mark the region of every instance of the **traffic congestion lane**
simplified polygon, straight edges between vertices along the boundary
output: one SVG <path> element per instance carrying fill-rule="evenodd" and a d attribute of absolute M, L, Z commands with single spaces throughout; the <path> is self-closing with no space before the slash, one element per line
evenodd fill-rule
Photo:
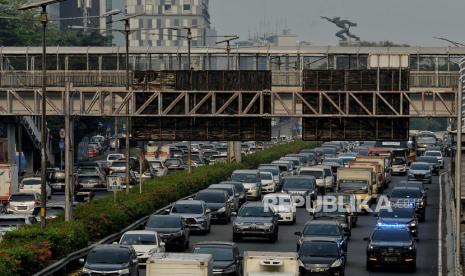
<path fill-rule="evenodd" d="M 348 248 L 348 259 L 346 267 L 346 275 L 430 275 L 437 274 L 438 244 L 437 232 L 438 204 L 438 196 L 439 192 L 438 183 L 438 177 L 434 175 L 432 184 L 428 185 L 429 189 L 428 196 L 428 205 L 426 213 L 426 221 L 419 224 L 419 242 L 417 242 L 417 271 L 414 273 L 399 269 L 381 269 L 370 272 L 366 271 L 366 250 L 367 242 L 362 239 L 370 235 L 376 223 L 376 219 L 373 214 L 362 216 L 359 217 L 357 227 L 353 229 Z M 274 251 L 278 252 L 295 251 L 297 239 L 293 232 L 302 230 L 304 225 L 310 218 L 309 214 L 305 208 L 298 208 L 297 215 L 297 221 L 295 225 L 280 225 L 279 232 L 279 240 L 275 243 L 270 243 L 265 240 L 247 240 L 237 243 L 241 252 L 250 250 L 259 251 Z M 206 241 L 228 241 L 232 242 L 232 223 L 225 225 L 214 225 L 210 234 L 205 236 L 199 235 L 195 235 L 191 236 L 190 241 L 191 246 L 197 242 Z M 390 188 L 394 186 L 402 180 L 406 180 L 406 176 L 393 176 Z M 145 275 L 145 271 L 141 269 L 141 275 Z M 390 189 L 386 189 L 385 194 L 389 193 Z"/>

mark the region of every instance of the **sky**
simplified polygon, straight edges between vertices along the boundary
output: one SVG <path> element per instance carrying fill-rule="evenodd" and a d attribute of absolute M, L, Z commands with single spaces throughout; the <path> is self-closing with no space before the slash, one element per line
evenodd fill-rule
<path fill-rule="evenodd" d="M 434 36 L 443 37 L 460 42 L 465 43 L 465 0 L 459 0 L 210 0 L 210 7 L 211 23 L 216 29 L 219 35 L 236 34 L 240 36 L 242 40 L 246 40 L 249 34 L 268 32 L 288 28 L 298 36 L 298 40 L 309 42 L 313 45 L 337 45 L 338 39 L 334 35 L 339 29 L 331 23 L 320 18 L 320 16 L 334 17 L 338 16 L 358 23 L 358 27 L 350 29 L 363 40 L 370 41 L 389 40 L 398 43 L 404 43 L 414 46 L 448 46 L 448 43 L 434 39 Z"/>

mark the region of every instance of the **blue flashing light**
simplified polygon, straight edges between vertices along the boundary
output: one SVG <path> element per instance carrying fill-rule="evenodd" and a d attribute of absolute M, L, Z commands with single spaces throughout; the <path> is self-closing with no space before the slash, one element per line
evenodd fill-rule
<path fill-rule="evenodd" d="M 398 229 L 405 229 L 409 226 L 407 224 L 393 223 L 377 223 L 376 227 L 381 228 Z"/>

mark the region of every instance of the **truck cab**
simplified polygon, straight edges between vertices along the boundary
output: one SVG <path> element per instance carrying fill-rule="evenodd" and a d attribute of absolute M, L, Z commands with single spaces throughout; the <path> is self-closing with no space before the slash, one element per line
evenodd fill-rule
<path fill-rule="evenodd" d="M 357 207 L 362 213 L 366 213 L 372 202 L 373 191 L 376 187 L 374 180 L 375 176 L 371 168 L 340 168 L 338 171 L 338 181 L 336 187 L 336 191 L 339 193 L 343 193 L 354 194 L 357 201 Z"/>

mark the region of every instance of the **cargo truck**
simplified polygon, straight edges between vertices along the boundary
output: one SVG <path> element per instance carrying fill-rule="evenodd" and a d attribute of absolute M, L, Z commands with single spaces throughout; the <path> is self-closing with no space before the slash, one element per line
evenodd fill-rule
<path fill-rule="evenodd" d="M 358 157 L 357 156 L 356 161 L 365 162 L 378 162 L 378 164 L 380 164 L 384 180 L 382 183 L 383 187 L 387 188 L 389 183 L 390 183 L 392 178 L 391 163 L 389 160 L 382 156 L 364 156 L 362 157 Z"/>
<path fill-rule="evenodd" d="M 299 276 L 299 265 L 298 254 L 293 252 L 267 252 L 249 251 L 245 251 L 243 261 L 243 276 Z"/>
<path fill-rule="evenodd" d="M 8 202 L 9 198 L 12 193 L 18 193 L 18 170 L 16 165 L 12 165 L 8 163 L 1 163 L 0 166 L 0 205 L 3 205 Z"/>
<path fill-rule="evenodd" d="M 361 211 L 362 213 L 366 213 L 372 202 L 371 196 L 373 195 L 373 191 L 376 187 L 375 178 L 376 178 L 375 174 L 371 168 L 339 168 L 337 174 L 338 172 L 338 179 L 336 187 L 336 191 L 339 193 L 343 193 L 354 194 L 356 198 L 357 202 L 358 211 Z"/>
<path fill-rule="evenodd" d="M 151 276 L 213 276 L 213 262 L 212 255 L 208 254 L 177 253 L 155 253 L 147 260 L 146 267 L 146 276 Z"/>

